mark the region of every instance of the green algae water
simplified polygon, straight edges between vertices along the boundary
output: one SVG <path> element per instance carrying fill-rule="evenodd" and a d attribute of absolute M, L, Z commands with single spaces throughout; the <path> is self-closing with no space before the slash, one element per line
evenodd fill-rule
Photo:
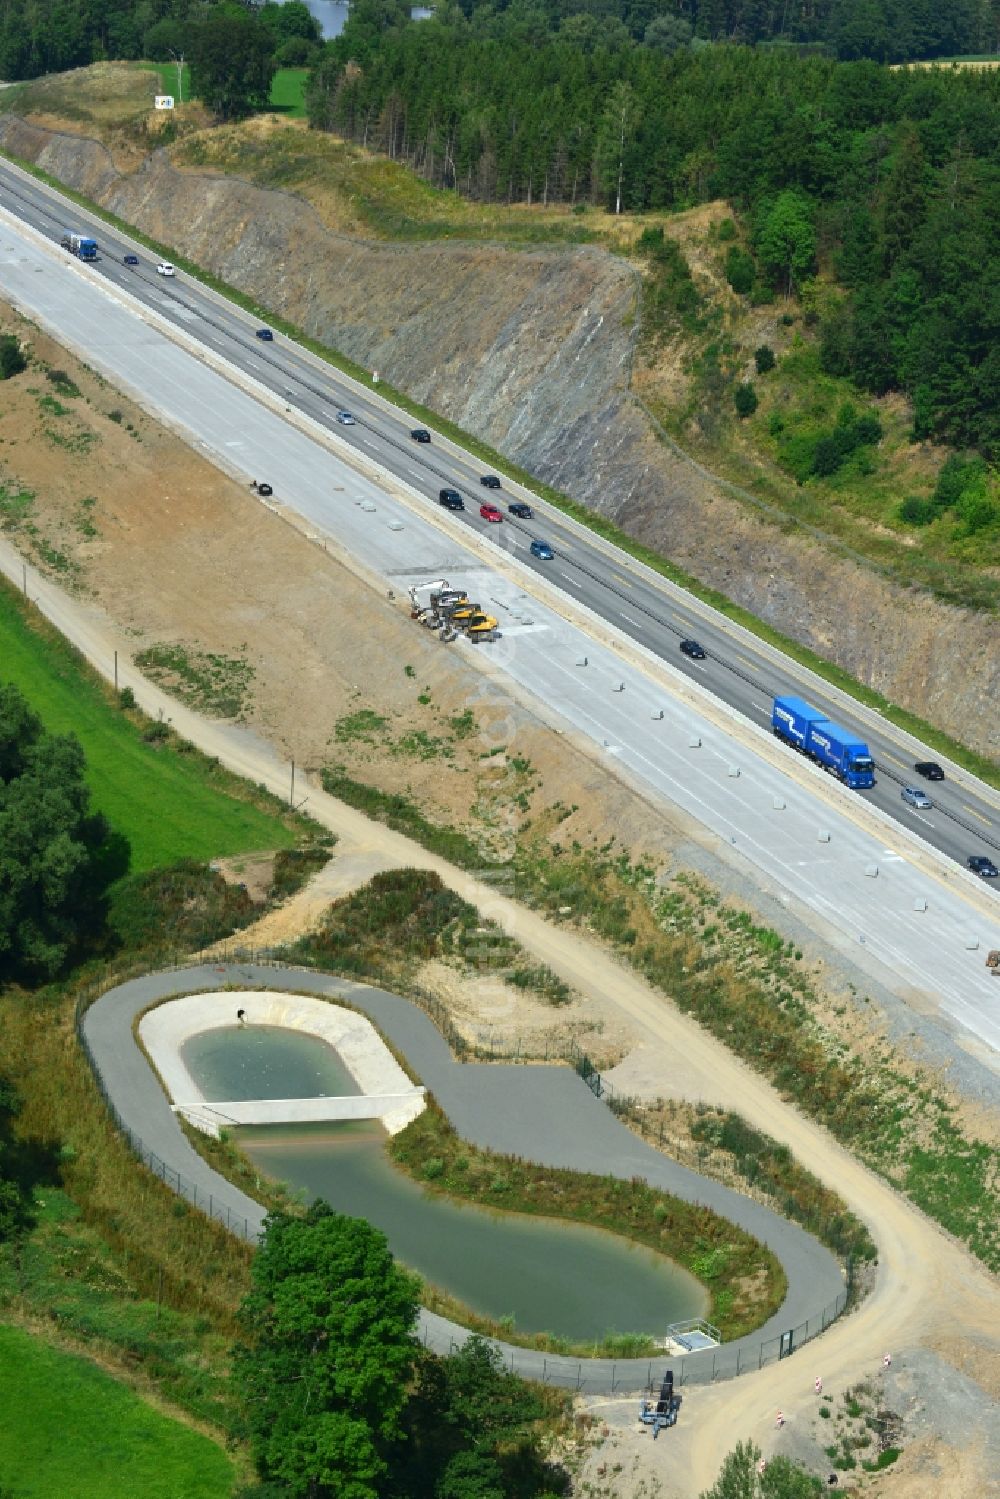
<path fill-rule="evenodd" d="M 358 1096 L 360 1089 L 336 1051 L 319 1037 L 276 1026 L 256 1025 L 232 1025 L 191 1035 L 181 1047 L 181 1058 L 209 1102 L 325 1097 Z"/>
<path fill-rule="evenodd" d="M 707 1292 L 691 1275 L 664 1257 L 603 1230 L 515 1213 L 498 1213 L 433 1195 L 393 1166 L 386 1154 L 384 1130 L 374 1120 L 333 1124 L 240 1127 L 239 1144 L 262 1173 L 329 1202 L 339 1212 L 366 1219 L 384 1232 L 396 1258 L 482 1315 L 497 1319 L 512 1317 L 519 1332 L 550 1332 L 577 1342 L 596 1341 L 612 1332 L 661 1336 L 669 1322 L 706 1313 Z"/>

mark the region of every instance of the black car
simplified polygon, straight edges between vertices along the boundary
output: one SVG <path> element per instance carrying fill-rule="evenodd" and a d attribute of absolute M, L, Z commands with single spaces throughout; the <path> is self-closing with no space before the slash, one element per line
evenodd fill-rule
<path fill-rule="evenodd" d="M 491 489 L 501 489 L 501 483 L 499 477 L 492 475 L 484 475 L 480 477 L 480 484 L 485 487 Z"/>
<path fill-rule="evenodd" d="M 123 255 L 123 264 L 130 267 L 137 267 L 139 264 L 139 257 L 131 253 Z"/>
<path fill-rule="evenodd" d="M 936 762 L 917 762 L 913 768 L 918 774 L 927 779 L 933 781 L 942 781 L 946 778 L 942 767 Z"/>
<path fill-rule="evenodd" d="M 523 502 L 513 502 L 507 506 L 509 513 L 520 519 L 529 520 L 533 518 L 533 512 L 531 507 L 527 504 Z"/>
<path fill-rule="evenodd" d="M 690 639 L 685 639 L 680 642 L 679 650 L 686 656 L 694 660 L 702 660 L 706 658 L 706 653 L 703 647 L 696 640 Z"/>
<path fill-rule="evenodd" d="M 991 879 L 1000 876 L 997 867 L 988 857 L 976 855 L 967 858 L 967 868 L 983 878 Z"/>
<path fill-rule="evenodd" d="M 464 500 L 458 491 L 450 488 L 445 488 L 440 490 L 439 495 L 439 504 L 451 510 L 465 510 Z"/>
<path fill-rule="evenodd" d="M 256 331 L 255 335 L 259 340 L 269 342 L 273 341 L 273 332 L 268 328 L 261 328 Z"/>
<path fill-rule="evenodd" d="M 419 443 L 431 443 L 431 435 L 429 431 L 422 428 L 411 430 L 411 439 Z"/>

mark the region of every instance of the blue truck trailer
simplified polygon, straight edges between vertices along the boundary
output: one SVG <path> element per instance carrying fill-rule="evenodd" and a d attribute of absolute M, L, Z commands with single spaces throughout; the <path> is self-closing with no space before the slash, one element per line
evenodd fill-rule
<path fill-rule="evenodd" d="M 875 767 L 868 745 L 851 732 L 830 721 L 823 712 L 792 696 L 779 696 L 774 698 L 772 710 L 772 727 L 774 734 L 834 774 L 852 789 L 865 789 L 875 785 Z"/>
<path fill-rule="evenodd" d="M 98 253 L 98 247 L 95 239 L 77 232 L 68 231 L 62 235 L 61 245 L 82 260 L 87 261 L 96 261 Z"/>

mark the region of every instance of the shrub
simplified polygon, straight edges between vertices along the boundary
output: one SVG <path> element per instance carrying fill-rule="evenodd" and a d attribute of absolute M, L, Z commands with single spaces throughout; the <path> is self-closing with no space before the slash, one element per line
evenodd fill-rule
<path fill-rule="evenodd" d="M 938 510 L 944 510 L 956 506 L 964 493 L 985 471 L 985 464 L 979 458 L 967 459 L 953 453 L 946 461 L 939 473 L 933 496 L 934 503 Z"/>
<path fill-rule="evenodd" d="M 756 411 L 758 406 L 758 398 L 752 385 L 748 383 L 742 383 L 736 387 L 733 398 L 736 411 L 740 419 L 746 419 Z"/>
<path fill-rule="evenodd" d="M 938 510 L 932 497 L 909 496 L 901 503 L 898 514 L 900 519 L 905 523 L 916 526 L 924 526 L 929 524 L 937 517 Z"/>
<path fill-rule="evenodd" d="M 21 349 L 20 344 L 16 336 L 9 334 L 2 334 L 0 338 L 0 380 L 8 379 L 24 371 L 27 367 L 27 360 Z"/>
<path fill-rule="evenodd" d="M 80 397 L 80 391 L 76 384 L 66 372 L 58 369 L 48 369 L 45 376 L 62 395 L 68 398 Z"/>
<path fill-rule="evenodd" d="M 767 345 L 761 345 L 756 350 L 754 356 L 756 368 L 759 374 L 766 374 L 775 368 L 776 360 L 773 350 Z"/>
<path fill-rule="evenodd" d="M 736 237 L 736 226 L 734 222 L 730 217 L 721 221 L 718 227 L 718 239 L 722 242 L 732 242 Z"/>
<path fill-rule="evenodd" d="M 756 276 L 756 268 L 752 257 L 744 250 L 734 245 L 727 253 L 725 265 L 726 278 L 733 291 L 741 295 L 749 295 L 753 288 Z"/>
<path fill-rule="evenodd" d="M 119 690 L 118 699 L 120 707 L 124 710 L 130 710 L 136 708 L 136 700 L 134 692 L 130 687 L 125 687 Z"/>
<path fill-rule="evenodd" d="M 873 410 L 864 413 L 854 421 L 853 428 L 858 445 L 873 445 L 881 441 L 883 434 L 882 424 L 877 414 Z"/>

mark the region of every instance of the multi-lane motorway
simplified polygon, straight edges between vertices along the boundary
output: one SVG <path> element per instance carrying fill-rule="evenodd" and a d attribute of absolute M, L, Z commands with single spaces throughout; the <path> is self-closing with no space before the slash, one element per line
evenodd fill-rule
<path fill-rule="evenodd" d="M 947 781 L 926 788 L 935 802 L 932 811 L 909 808 L 899 797 L 904 784 L 923 784 L 911 769 L 916 760 L 941 758 L 872 712 L 863 708 L 769 646 L 526 491 L 504 479 L 502 492 L 484 490 L 479 481 L 484 469 L 480 461 L 435 433 L 429 446 L 411 440 L 414 420 L 369 388 L 348 378 L 278 334 L 271 343 L 255 338 L 258 323 L 228 301 L 181 273 L 172 281 L 157 275 L 155 256 L 12 165 L 0 160 L 0 203 L 55 244 L 69 228 L 92 232 L 100 247 L 99 259 L 85 271 L 114 283 L 304 415 L 321 425 L 434 504 L 440 487 L 456 487 L 465 497 L 467 509 L 455 518 L 554 583 L 568 595 L 686 674 L 761 727 L 768 724 L 773 693 L 794 691 L 860 733 L 870 743 L 878 768 L 877 786 L 863 795 L 940 851 L 963 864 L 970 854 L 1000 855 L 1000 795 L 949 764 Z M 704 661 L 690 661 L 678 652 L 679 641 L 694 635 L 707 650 Z M 497 500 L 506 515 L 502 525 L 491 524 L 478 516 L 484 499 Z M 536 514 L 530 522 L 511 517 L 505 507 L 514 498 L 528 500 Z M 529 554 L 530 541 L 540 537 L 552 544 L 553 560 L 541 561 Z M 253 474 L 281 493 L 281 473 Z M 344 408 L 356 418 L 354 426 L 339 425 L 335 415 Z M 138 254 L 138 268 L 124 266 L 125 253 Z"/>

